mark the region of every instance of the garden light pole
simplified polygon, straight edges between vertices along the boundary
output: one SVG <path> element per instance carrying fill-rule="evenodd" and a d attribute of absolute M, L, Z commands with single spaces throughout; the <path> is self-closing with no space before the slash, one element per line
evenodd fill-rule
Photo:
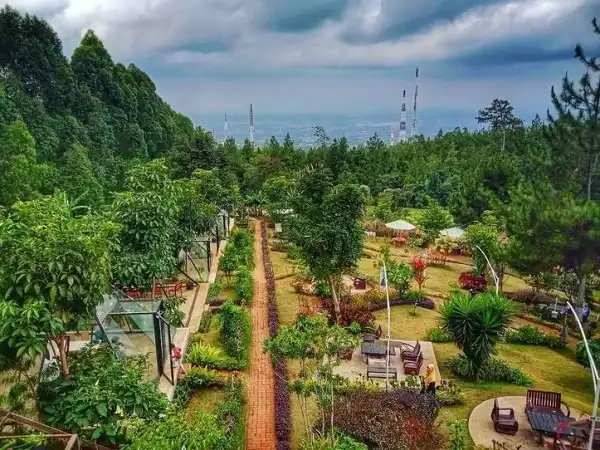
<path fill-rule="evenodd" d="M 600 395 L 600 381 L 597 368 L 590 349 L 588 343 L 583 327 L 575 310 L 568 300 L 566 303 L 573 314 L 576 322 L 580 330 L 590 365 L 594 387 L 594 403 L 592 413 L 592 415 L 589 420 L 591 421 L 590 430 L 590 434 L 587 449 L 592 450 L 597 418 L 599 397 Z"/>
<path fill-rule="evenodd" d="M 387 339 L 386 362 L 386 391 L 388 390 L 389 376 L 389 367 L 390 339 L 391 317 L 391 313 L 389 297 L 389 288 L 388 284 L 387 271 L 384 258 L 382 256 L 382 272 L 380 275 L 380 284 L 381 286 L 384 282 L 386 294 L 387 318 Z"/>
<path fill-rule="evenodd" d="M 495 283 L 496 289 L 496 295 L 500 294 L 499 293 L 499 286 L 500 280 L 495 271 L 490 261 L 485 253 L 481 248 L 480 246 L 476 245 L 475 246 L 482 254 L 486 260 L 488 265 L 490 269 Z"/>

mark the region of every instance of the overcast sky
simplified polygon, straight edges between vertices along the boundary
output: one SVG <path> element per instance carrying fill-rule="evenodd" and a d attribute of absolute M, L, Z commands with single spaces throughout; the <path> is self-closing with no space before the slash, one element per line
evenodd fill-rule
<path fill-rule="evenodd" d="M 176 109 L 194 118 L 203 114 L 246 111 L 250 102 L 263 113 L 304 113 L 393 112 L 399 110 L 403 88 L 412 98 L 415 67 L 420 66 L 420 109 L 475 112 L 496 97 L 506 98 L 515 105 L 517 113 L 544 112 L 549 103 L 549 90 L 567 70 L 575 75 L 581 73 L 581 65 L 572 59 L 575 42 L 589 43 L 587 51 L 599 53 L 598 39 L 591 31 L 590 21 L 596 13 L 600 19 L 600 0 L 8 0 L 8 4 L 47 19 L 60 34 L 68 57 L 86 29 L 91 28 L 99 35 L 116 61 L 135 63 L 150 74 L 162 96 Z"/>

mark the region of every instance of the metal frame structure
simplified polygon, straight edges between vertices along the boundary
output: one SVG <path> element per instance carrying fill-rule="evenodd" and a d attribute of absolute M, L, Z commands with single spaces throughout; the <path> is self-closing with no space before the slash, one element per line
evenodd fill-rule
<path fill-rule="evenodd" d="M 172 384 L 174 384 L 174 371 L 170 359 L 170 349 L 173 339 L 172 332 L 173 328 L 164 317 L 164 305 L 162 299 L 147 300 L 143 299 L 134 299 L 119 292 L 110 295 L 105 295 L 105 301 L 96 311 L 94 324 L 91 332 L 90 343 L 98 342 L 97 332 L 100 332 L 100 341 L 114 345 L 110 338 L 111 331 L 107 325 L 107 320 L 113 319 L 118 328 L 124 335 L 136 333 L 141 333 L 146 335 L 151 342 L 153 340 L 142 330 L 135 332 L 130 322 L 132 316 L 152 316 L 152 331 L 158 375 L 163 376 Z M 124 317 L 129 330 L 125 329 L 113 318 Z M 165 362 L 169 369 L 165 370 Z"/>
<path fill-rule="evenodd" d="M 78 434 L 72 434 L 49 426 L 14 413 L 4 408 L 0 408 L 0 444 L 5 440 L 31 437 L 31 435 L 23 434 L 15 435 L 11 434 L 7 434 L 3 431 L 5 427 L 10 426 L 18 428 L 27 427 L 35 430 L 44 434 L 35 434 L 37 436 L 53 440 L 65 442 L 64 450 L 81 450 L 85 449 L 106 450 L 111 450 L 104 446 L 78 438 Z"/>

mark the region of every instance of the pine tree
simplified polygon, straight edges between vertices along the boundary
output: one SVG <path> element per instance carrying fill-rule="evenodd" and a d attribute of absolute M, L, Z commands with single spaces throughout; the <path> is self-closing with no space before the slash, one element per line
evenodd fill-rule
<path fill-rule="evenodd" d="M 491 106 L 479 111 L 476 118 L 479 123 L 489 124 L 492 131 L 497 131 L 502 132 L 502 138 L 501 151 L 504 152 L 506 141 L 506 131 L 513 131 L 522 127 L 523 125 L 522 121 L 514 115 L 513 111 L 514 109 L 508 100 L 494 99 L 492 102 Z"/>
<path fill-rule="evenodd" d="M 594 195 L 593 186 L 598 177 L 598 163 L 600 156 L 600 65 L 597 57 L 587 57 L 581 45 L 577 44 L 574 56 L 584 64 L 586 71 L 579 81 L 577 86 L 566 74 L 562 82 L 562 92 L 558 95 L 553 87 L 551 92 L 552 102 L 556 111 L 556 118 L 548 111 L 548 116 L 551 123 L 549 130 L 549 137 L 555 149 L 556 164 L 563 167 L 563 173 L 572 178 L 566 182 L 572 182 L 577 190 L 582 190 L 587 201 L 591 200 Z M 600 37 L 600 25 L 595 18 L 592 22 L 594 33 Z"/>

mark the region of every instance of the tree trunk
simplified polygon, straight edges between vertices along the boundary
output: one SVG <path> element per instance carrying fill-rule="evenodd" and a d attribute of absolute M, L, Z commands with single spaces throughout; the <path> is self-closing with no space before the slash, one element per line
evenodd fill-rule
<path fill-rule="evenodd" d="M 597 153 L 593 159 L 594 160 L 590 159 L 590 162 L 588 170 L 587 185 L 587 200 L 590 201 L 591 197 L 593 178 L 594 173 L 595 173 L 598 162 L 598 159 L 600 155 L 600 153 Z"/>
<path fill-rule="evenodd" d="M 578 305 L 582 307 L 583 306 L 585 302 L 586 286 L 586 276 L 582 275 L 580 279 L 579 287 L 578 292 Z"/>
<path fill-rule="evenodd" d="M 504 128 L 502 136 L 502 141 L 501 152 L 504 152 L 505 148 L 506 138 L 506 131 Z"/>
<path fill-rule="evenodd" d="M 68 361 L 67 354 L 68 349 L 67 348 L 68 337 L 63 334 L 53 338 L 58 348 L 60 369 L 60 374 L 62 378 L 66 379 L 70 378 L 70 374 Z"/>
<path fill-rule="evenodd" d="M 339 324 L 341 320 L 341 313 L 339 299 L 337 295 L 335 284 L 335 283 L 332 277 L 328 277 L 330 278 L 328 279 L 332 293 L 332 299 L 334 307 L 335 321 Z"/>

